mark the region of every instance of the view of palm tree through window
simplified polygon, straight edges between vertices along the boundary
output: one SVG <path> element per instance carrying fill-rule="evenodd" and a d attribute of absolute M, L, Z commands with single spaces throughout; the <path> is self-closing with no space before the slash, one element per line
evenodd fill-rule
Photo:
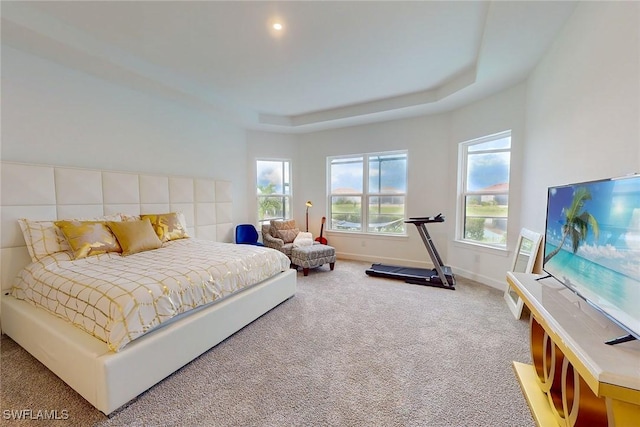
<path fill-rule="evenodd" d="M 284 219 L 289 219 L 291 215 L 291 201 L 290 162 L 283 160 L 257 160 L 256 164 L 257 168 L 257 185 L 258 217 L 259 223 L 267 223 L 271 220 Z"/>
<path fill-rule="evenodd" d="M 333 230 L 378 233 L 403 234 L 405 230 L 405 210 L 407 174 L 407 152 L 391 152 L 345 157 L 329 158 L 330 188 L 330 215 L 329 228 Z"/>
<path fill-rule="evenodd" d="M 461 210 L 463 217 L 463 224 L 462 239 L 490 245 L 506 246 L 507 236 L 511 136 L 508 132 L 461 144 L 461 154 L 464 160 L 464 169 L 461 174 L 462 181 Z"/>

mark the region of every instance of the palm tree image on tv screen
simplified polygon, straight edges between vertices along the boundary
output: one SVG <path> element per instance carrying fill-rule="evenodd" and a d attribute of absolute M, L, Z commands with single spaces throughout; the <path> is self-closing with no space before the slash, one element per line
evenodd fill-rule
<path fill-rule="evenodd" d="M 595 217 L 583 209 L 586 201 L 591 199 L 591 195 L 588 189 L 584 187 L 579 187 L 575 192 L 570 207 L 561 211 L 565 217 L 565 221 L 562 227 L 562 238 L 557 247 L 544 258 L 545 263 L 562 249 L 567 238 L 571 240 L 573 254 L 576 253 L 581 243 L 585 242 L 590 227 L 593 231 L 595 240 L 597 240 L 599 235 L 598 223 Z"/>

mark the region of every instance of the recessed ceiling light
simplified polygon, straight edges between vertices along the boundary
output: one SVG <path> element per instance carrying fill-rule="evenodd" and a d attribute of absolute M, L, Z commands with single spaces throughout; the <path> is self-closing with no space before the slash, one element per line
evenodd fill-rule
<path fill-rule="evenodd" d="M 272 27 L 274 27 L 272 28 L 278 31 L 282 30 L 283 27 L 281 23 L 274 23 Z"/>

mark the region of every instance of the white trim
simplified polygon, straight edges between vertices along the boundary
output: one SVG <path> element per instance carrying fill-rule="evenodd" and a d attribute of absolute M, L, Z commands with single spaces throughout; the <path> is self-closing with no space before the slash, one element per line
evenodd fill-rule
<path fill-rule="evenodd" d="M 346 155 L 328 156 L 326 163 L 327 189 L 327 215 L 329 223 L 327 230 L 336 233 L 361 233 L 369 236 L 373 235 L 406 236 L 406 225 L 404 233 L 380 233 L 372 231 L 368 231 L 369 219 L 369 204 L 372 197 L 404 197 L 404 213 L 403 220 L 407 220 L 407 203 L 409 191 L 408 185 L 409 149 L 402 149 L 400 150 L 385 151 L 366 153 L 359 153 Z M 406 188 L 404 193 L 387 193 L 381 191 L 377 193 L 371 193 L 369 187 L 369 165 L 371 157 L 380 156 L 392 156 L 395 155 L 405 155 L 405 184 Z M 331 165 L 334 160 L 347 159 L 356 159 L 362 157 L 362 192 L 346 193 L 335 194 L 331 191 L 332 187 Z M 361 215 L 360 230 L 341 230 L 332 228 L 331 213 L 332 197 L 359 197 L 361 202 Z"/>
<path fill-rule="evenodd" d="M 483 252 L 490 253 L 494 255 L 505 256 L 505 257 L 509 255 L 509 251 L 506 245 L 502 246 L 485 244 L 473 241 L 467 240 L 454 240 L 453 242 L 456 246 L 463 247 L 467 249 L 471 248 Z"/>
<path fill-rule="evenodd" d="M 283 208 L 283 215 L 285 220 L 293 218 L 293 186 L 294 188 L 293 179 L 293 161 L 288 158 L 274 158 L 256 157 L 254 160 L 254 166 L 253 189 L 257 191 L 258 179 L 258 162 L 279 162 L 281 163 L 288 162 L 288 177 L 289 193 L 276 193 L 264 195 L 258 195 L 256 191 L 255 196 L 256 205 L 255 218 L 255 224 L 259 226 L 266 220 L 259 220 L 260 197 L 279 197 L 288 199 L 289 212 L 284 211 L 285 207 L 287 204 L 285 201 Z M 283 191 L 284 189 L 285 178 L 283 175 Z"/>
<path fill-rule="evenodd" d="M 461 142 L 458 145 L 458 163 L 456 207 L 455 236 L 455 241 L 461 243 L 478 245 L 490 247 L 498 249 L 507 249 L 507 242 L 503 245 L 499 244 L 489 244 L 466 239 L 464 238 L 465 220 L 465 197 L 471 195 L 489 195 L 496 196 L 505 195 L 509 197 L 510 192 L 501 191 L 471 191 L 467 190 L 467 173 L 469 152 L 468 147 L 508 137 L 512 138 L 512 130 L 506 130 L 500 132 L 485 136 Z M 472 154 L 489 153 L 504 153 L 508 152 L 510 155 L 510 166 L 511 162 L 512 145 L 507 149 L 503 148 L 497 149 L 490 149 L 479 152 L 472 152 Z M 510 220 L 510 213 L 508 212 L 506 217 L 507 227 Z M 508 177 L 510 182 L 510 173 Z"/>

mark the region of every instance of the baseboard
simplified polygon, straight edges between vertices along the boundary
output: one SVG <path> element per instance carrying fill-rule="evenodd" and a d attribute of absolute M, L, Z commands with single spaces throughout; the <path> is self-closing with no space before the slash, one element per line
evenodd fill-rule
<path fill-rule="evenodd" d="M 474 272 L 452 266 L 455 275 L 463 277 L 468 279 L 473 280 L 482 284 L 496 289 L 504 292 L 506 285 L 506 278 L 504 281 L 500 281 Z M 506 271 L 504 276 L 506 277 Z"/>

